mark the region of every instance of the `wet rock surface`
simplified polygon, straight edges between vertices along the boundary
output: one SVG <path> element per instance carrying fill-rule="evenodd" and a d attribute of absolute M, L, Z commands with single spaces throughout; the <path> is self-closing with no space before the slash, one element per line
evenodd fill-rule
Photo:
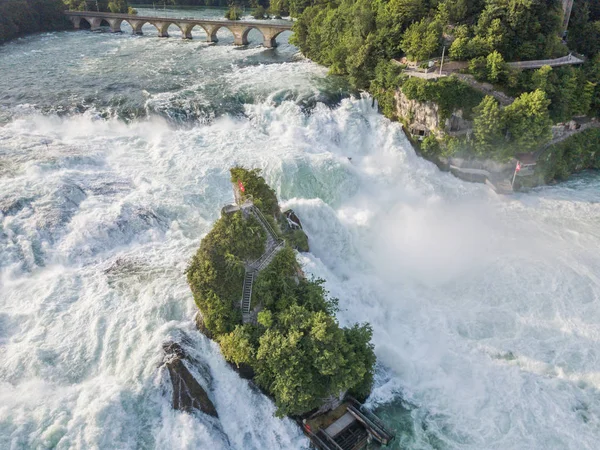
<path fill-rule="evenodd" d="M 191 362 L 182 346 L 179 343 L 170 341 L 163 344 L 163 349 L 165 353 L 164 365 L 168 371 L 172 385 L 172 404 L 174 409 L 190 412 L 195 409 L 203 412 L 214 417 L 218 417 L 217 411 L 204 388 L 190 371 L 184 361 Z"/>

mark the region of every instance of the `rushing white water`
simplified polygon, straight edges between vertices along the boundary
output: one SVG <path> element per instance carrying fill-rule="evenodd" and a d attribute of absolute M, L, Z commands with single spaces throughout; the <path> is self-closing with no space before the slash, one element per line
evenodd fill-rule
<path fill-rule="evenodd" d="M 100 92 L 83 113 L 53 106 L 54 93 L 34 104 L 23 92 L 27 107 L 13 94 L 19 85 L 13 61 L 41 47 L 61 49 L 58 38 L 86 44 L 78 51 L 90 55 L 95 45 L 108 46 L 129 62 L 134 48 L 147 53 L 157 44 L 162 55 L 175 53 L 180 42 L 83 33 L 29 38 L 0 51 L 0 65 L 16 79 L 0 81 L 6 93 L 0 131 L 0 448 L 298 449 L 308 444 L 292 421 L 273 418 L 274 406 L 225 364 L 216 345 L 195 331 L 192 320 L 195 308 L 183 274 L 187 263 L 224 204 L 232 199 L 227 169 L 235 164 L 261 168 L 284 202 L 298 213 L 310 238 L 311 253 L 300 255 L 307 272 L 326 278 L 328 288 L 340 301 L 340 322 L 370 321 L 378 358 L 377 382 L 370 401 L 398 435 L 396 447 L 415 449 L 595 449 L 600 436 L 600 306 L 600 177 L 591 174 L 563 184 L 509 197 L 495 195 L 484 186 L 461 182 L 416 156 L 399 128 L 374 111 L 369 98 L 347 99 L 331 107 L 317 101 L 324 94 L 324 69 L 286 55 L 284 64 L 243 64 L 250 58 L 274 58 L 252 48 L 245 55 L 226 46 L 200 47 L 210 63 L 225 69 L 215 80 L 190 87 L 187 73 L 179 74 L 181 87 L 158 88 L 143 99 L 147 115 L 123 122 L 123 109 L 136 107 L 137 88 L 129 87 L 122 103 L 105 102 Z M 160 365 L 163 341 L 185 337 L 212 377 L 210 389 L 220 420 L 173 411 L 162 389 Z M 215 85 L 245 95 L 239 114 L 219 110 Z M 66 87 L 76 99 L 88 73 L 78 73 Z M 58 89 L 28 72 L 32 92 Z M 172 122 L 174 112 L 203 111 L 184 123 Z M 122 62 L 118 70 L 132 83 L 141 83 Z M 163 72 L 151 76 L 141 68 L 149 83 L 162 83 Z M 216 111 L 210 120 L 203 119 L 207 110 Z M 177 55 L 165 67 L 175 68 Z"/>

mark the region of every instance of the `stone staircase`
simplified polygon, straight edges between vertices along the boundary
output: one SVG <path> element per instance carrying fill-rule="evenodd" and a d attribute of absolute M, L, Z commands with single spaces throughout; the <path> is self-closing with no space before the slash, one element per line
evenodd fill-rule
<path fill-rule="evenodd" d="M 269 265 L 277 254 L 284 246 L 284 241 L 280 239 L 268 220 L 264 216 L 261 211 L 252 204 L 244 206 L 261 224 L 267 235 L 267 240 L 264 253 L 256 260 L 246 265 L 241 304 L 241 308 L 243 319 L 243 324 L 252 321 L 251 306 L 252 289 L 254 280 L 260 271 Z"/>
<path fill-rule="evenodd" d="M 251 301 L 253 281 L 254 281 L 255 271 L 251 270 L 246 270 L 244 279 L 242 299 L 241 302 L 241 307 L 243 316 L 248 315 L 250 312 Z"/>

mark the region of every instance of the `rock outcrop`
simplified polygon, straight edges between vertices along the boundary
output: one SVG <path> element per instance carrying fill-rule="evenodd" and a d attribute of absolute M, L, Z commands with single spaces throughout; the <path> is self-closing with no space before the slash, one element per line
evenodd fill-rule
<path fill-rule="evenodd" d="M 300 219 L 292 209 L 287 209 L 283 214 L 283 225 L 285 236 L 292 247 L 300 252 L 309 252 L 310 250 L 308 238 L 302 227 Z"/>
<path fill-rule="evenodd" d="M 203 412 L 214 417 L 219 417 L 216 410 L 206 391 L 190 371 L 183 360 L 189 360 L 181 345 L 175 342 L 167 342 L 163 344 L 163 349 L 165 353 L 164 366 L 168 371 L 172 385 L 172 404 L 174 409 L 190 412 L 195 409 Z"/>
<path fill-rule="evenodd" d="M 195 315 L 194 317 L 194 321 L 196 325 L 196 328 L 209 339 L 213 339 L 213 335 L 212 334 L 205 325 L 204 320 L 202 315 L 199 310 Z"/>
<path fill-rule="evenodd" d="M 450 118 L 443 120 L 441 115 L 439 106 L 433 102 L 419 102 L 415 100 L 410 100 L 401 90 L 397 90 L 395 95 L 397 115 L 406 125 L 411 134 L 423 136 L 432 133 L 441 138 L 444 133 L 453 134 L 460 134 L 468 132 L 472 129 L 472 122 L 464 119 L 462 110 L 453 111 Z"/>

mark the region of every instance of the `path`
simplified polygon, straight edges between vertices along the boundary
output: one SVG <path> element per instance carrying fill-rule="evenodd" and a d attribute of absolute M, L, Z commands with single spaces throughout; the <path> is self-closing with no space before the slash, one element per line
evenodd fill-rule
<path fill-rule="evenodd" d="M 506 106 L 510 105 L 514 102 L 514 98 L 509 96 L 502 92 L 495 89 L 493 85 L 486 83 L 477 81 L 472 75 L 465 74 L 461 74 L 457 73 L 456 76 L 461 80 L 465 82 L 475 89 L 481 92 L 486 95 L 490 95 L 497 99 L 501 105 Z"/>
<path fill-rule="evenodd" d="M 581 124 L 579 129 L 564 132 L 566 133 L 550 141 L 540 149 L 533 153 L 534 157 L 536 161 L 545 153 L 545 151 L 554 145 L 563 141 L 571 137 L 576 134 L 580 133 L 586 130 L 594 128 L 600 128 L 600 122 L 596 121 L 592 121 Z"/>
<path fill-rule="evenodd" d="M 583 64 L 585 60 L 574 55 L 570 54 L 569 55 L 562 57 L 554 59 L 538 60 L 524 61 L 514 62 L 508 62 L 507 65 L 512 68 L 524 70 L 527 69 L 538 69 L 544 66 L 556 67 L 568 65 L 572 65 Z"/>
<path fill-rule="evenodd" d="M 269 222 L 259 209 L 254 206 L 252 202 L 246 202 L 241 208 L 247 209 L 261 224 L 267 235 L 267 240 L 264 253 L 258 259 L 250 263 L 246 264 L 241 304 L 243 323 L 247 323 L 253 320 L 251 312 L 251 304 L 253 283 L 259 272 L 268 266 L 277 254 L 284 246 L 284 242 L 277 234 Z"/>

